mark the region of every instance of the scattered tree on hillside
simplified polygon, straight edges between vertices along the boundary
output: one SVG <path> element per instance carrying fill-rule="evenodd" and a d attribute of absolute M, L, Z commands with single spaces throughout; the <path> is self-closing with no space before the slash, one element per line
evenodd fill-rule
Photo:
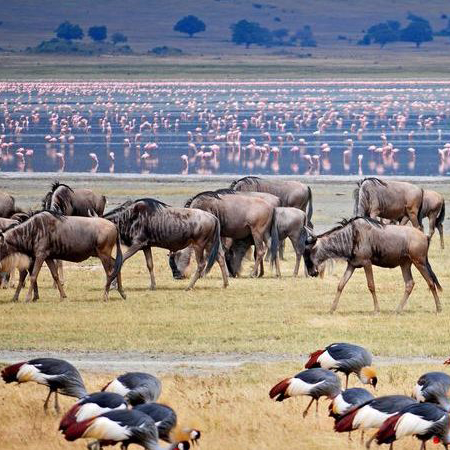
<path fill-rule="evenodd" d="M 410 42 L 414 42 L 417 48 L 424 42 L 428 42 L 433 40 L 433 32 L 431 27 L 428 21 L 418 16 L 412 15 L 414 14 L 409 14 L 407 18 L 411 21 L 407 27 L 401 30 L 401 34 L 400 37 L 402 41 Z"/>
<path fill-rule="evenodd" d="M 204 22 L 195 16 L 189 15 L 182 19 L 177 22 L 174 26 L 173 30 L 179 32 L 188 34 L 190 38 L 195 34 L 206 30 L 206 26 Z"/>
<path fill-rule="evenodd" d="M 365 37 L 369 42 L 373 42 L 379 44 L 382 49 L 387 43 L 399 41 L 400 39 L 400 23 L 397 21 L 388 21 L 386 22 L 377 24 L 370 27 L 367 32 Z"/>
<path fill-rule="evenodd" d="M 127 36 L 120 32 L 116 32 L 112 34 L 111 39 L 114 45 L 120 43 L 124 43 L 128 41 L 128 40 Z"/>
<path fill-rule="evenodd" d="M 282 29 L 277 29 L 272 32 L 272 35 L 274 40 L 273 44 L 276 45 L 287 45 L 286 41 L 285 40 L 289 35 L 289 30 L 285 28 L 280 28 Z"/>
<path fill-rule="evenodd" d="M 69 41 L 73 39 L 82 39 L 84 35 L 83 31 L 79 25 L 70 23 L 69 21 L 64 21 L 66 22 L 61 23 L 55 31 L 56 35 L 59 39 L 63 39 Z"/>
<path fill-rule="evenodd" d="M 99 41 L 97 42 L 104 41 L 107 37 L 107 27 L 105 26 L 93 26 L 89 28 L 88 33 L 89 37 L 94 41 Z"/>
<path fill-rule="evenodd" d="M 313 35 L 312 28 L 308 25 L 306 25 L 294 35 L 292 40 L 297 41 L 295 40 L 300 40 L 300 45 L 303 47 L 316 47 L 317 43 Z"/>
<path fill-rule="evenodd" d="M 237 45 L 245 44 L 248 49 L 252 43 L 253 44 L 261 46 L 270 46 L 272 42 L 273 37 L 271 32 L 267 28 L 261 27 L 260 23 L 254 22 L 250 22 L 246 20 L 240 20 L 240 21 L 230 26 L 232 33 L 232 41 Z"/>

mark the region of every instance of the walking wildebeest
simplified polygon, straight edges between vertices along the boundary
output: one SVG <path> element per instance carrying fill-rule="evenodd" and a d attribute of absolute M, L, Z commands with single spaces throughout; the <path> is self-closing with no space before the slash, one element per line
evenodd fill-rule
<path fill-rule="evenodd" d="M 66 216 L 81 216 L 86 217 L 97 216 L 102 217 L 106 204 L 106 197 L 95 193 L 90 189 L 73 189 L 69 186 L 55 181 L 52 185 L 50 190 L 45 196 L 42 201 L 42 205 L 43 209 L 58 212 Z M 64 284 L 63 266 L 61 261 L 57 260 L 56 263 L 61 283 Z"/>
<path fill-rule="evenodd" d="M 428 217 L 429 223 L 429 228 L 428 235 L 431 239 L 434 234 L 436 227 L 439 232 L 441 249 L 444 249 L 444 242 L 443 223 L 445 219 L 445 201 L 443 196 L 437 192 L 429 190 L 423 190 L 422 217 Z M 401 225 L 405 225 L 410 219 L 406 216 L 401 219 Z"/>
<path fill-rule="evenodd" d="M 251 276 L 256 276 L 258 269 L 262 264 L 266 246 L 270 241 L 272 258 L 277 259 L 278 237 L 273 219 L 274 208 L 265 201 L 255 196 L 238 195 L 232 190 L 220 190 L 216 192 L 212 191 L 201 192 L 190 199 L 186 202 L 185 207 L 190 208 L 197 208 L 211 213 L 219 219 L 220 224 L 221 236 L 238 240 L 251 238 L 255 246 L 255 265 Z"/>
<path fill-rule="evenodd" d="M 308 227 L 312 228 L 311 218 L 313 213 L 313 207 L 312 192 L 309 186 L 297 181 L 281 181 L 267 180 L 252 176 L 247 176 L 231 183 L 230 188 L 239 191 L 252 191 L 269 193 L 278 197 L 281 203 L 277 206 L 290 207 L 294 207 L 303 210 L 307 215 L 307 223 Z"/>
<path fill-rule="evenodd" d="M 30 302 L 32 290 L 37 286 L 37 278 L 43 263 L 46 262 L 57 285 L 61 299 L 67 297 L 59 280 L 57 269 L 54 260 L 59 259 L 75 262 L 81 262 L 92 256 L 98 257 L 101 261 L 107 277 L 104 293 L 104 300 L 108 300 L 108 294 L 111 282 L 117 275 L 119 292 L 124 299 L 125 297 L 121 284 L 120 270 L 122 263 L 122 256 L 119 235 L 115 225 L 105 219 L 67 216 L 63 216 L 55 211 L 41 211 L 33 214 L 25 221 L 8 229 L 0 235 L 0 261 L 13 253 L 21 253 L 27 255 L 32 261 L 32 266 L 30 278 L 30 286 L 25 300 Z M 116 260 L 111 256 L 114 245 L 116 245 Z M 19 293 L 25 279 L 19 283 L 18 289 Z"/>
<path fill-rule="evenodd" d="M 377 178 L 366 178 L 358 183 L 358 188 L 354 190 L 354 216 L 376 218 L 378 217 L 383 219 L 394 220 L 407 216 L 414 227 L 422 230 L 422 213 L 423 191 L 421 188 L 413 184 L 405 182 L 381 180 Z"/>
<path fill-rule="evenodd" d="M 21 209 L 16 207 L 15 203 L 15 199 L 9 194 L 2 192 L 0 192 L 0 218 L 9 218 L 15 214 L 16 213 L 22 212 L 22 210 Z"/>
<path fill-rule="evenodd" d="M 441 290 L 441 286 L 428 261 L 428 253 L 429 239 L 420 231 L 414 228 L 397 225 L 385 225 L 373 219 L 357 217 L 348 220 L 344 220 L 336 227 L 318 236 L 310 235 L 307 240 L 304 258 L 309 275 L 318 276 L 318 266 L 329 258 L 343 259 L 347 261 L 347 268 L 339 283 L 336 295 L 331 308 L 331 313 L 336 310 L 341 293 L 356 268 L 364 268 L 368 286 L 373 298 L 375 312 L 379 312 L 379 306 L 375 290 L 372 265 L 388 268 L 401 267 L 405 285 L 404 297 L 397 307 L 397 313 L 402 311 L 414 286 L 411 270 L 412 263 L 417 268 L 426 281 L 434 297 L 437 312 L 441 311 L 441 305 L 436 289 Z"/>
<path fill-rule="evenodd" d="M 150 289 L 155 289 L 156 285 L 153 266 L 152 247 L 158 247 L 167 249 L 171 252 L 175 252 L 192 245 L 196 256 L 197 269 L 187 289 L 193 288 L 197 280 L 202 276 L 203 272 L 208 273 L 217 259 L 221 270 L 224 288 L 228 286 L 228 278 L 220 236 L 220 223 L 215 216 L 202 210 L 171 207 L 157 200 L 149 198 L 146 198 L 128 202 L 106 213 L 104 217 L 117 225 L 122 242 L 129 247 L 123 258 L 124 262 L 141 249 L 144 253 L 151 281 Z"/>

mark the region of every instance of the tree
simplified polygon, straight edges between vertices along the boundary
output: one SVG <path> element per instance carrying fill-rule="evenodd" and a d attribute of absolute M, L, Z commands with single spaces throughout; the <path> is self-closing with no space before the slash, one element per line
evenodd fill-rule
<path fill-rule="evenodd" d="M 114 45 L 118 43 L 124 43 L 128 41 L 128 40 L 127 36 L 120 32 L 116 32 L 112 34 L 111 39 Z"/>
<path fill-rule="evenodd" d="M 394 42 L 398 41 L 400 38 L 400 34 L 399 30 L 400 26 L 399 22 L 395 21 L 387 21 L 387 22 L 374 25 L 369 28 L 366 35 L 372 41 L 379 44 L 382 49 L 387 43 Z"/>
<path fill-rule="evenodd" d="M 272 33 L 275 38 L 281 41 L 289 35 L 289 30 L 285 28 L 281 28 L 281 29 L 274 30 Z"/>
<path fill-rule="evenodd" d="M 64 21 L 66 22 L 61 23 L 55 31 L 57 37 L 65 40 L 69 41 L 73 39 L 82 39 L 84 35 L 83 31 L 79 25 L 70 23 L 69 21 Z"/>
<path fill-rule="evenodd" d="M 401 40 L 408 42 L 415 42 L 417 49 L 424 42 L 428 42 L 433 40 L 433 32 L 429 22 L 419 17 L 418 20 L 412 20 L 408 26 L 401 31 Z M 418 17 L 417 15 L 413 17 Z"/>
<path fill-rule="evenodd" d="M 89 37 L 94 41 L 98 41 L 99 42 L 105 40 L 107 37 L 107 27 L 105 26 L 93 26 L 89 28 L 88 33 Z"/>
<path fill-rule="evenodd" d="M 294 40 L 300 40 L 300 45 L 303 47 L 316 47 L 317 43 L 313 35 L 311 27 L 308 25 L 306 25 L 294 35 Z"/>
<path fill-rule="evenodd" d="M 191 15 L 188 15 L 176 23 L 173 29 L 179 32 L 188 34 L 191 39 L 194 34 L 201 32 L 206 31 L 206 26 L 204 22 L 195 16 Z"/>
<path fill-rule="evenodd" d="M 237 45 L 245 44 L 247 49 L 252 44 L 263 46 L 270 46 L 272 43 L 272 34 L 267 28 L 261 27 L 259 23 L 254 22 L 250 22 L 246 20 L 242 20 L 232 25 L 231 24 L 230 28 L 232 32 L 232 41 Z"/>

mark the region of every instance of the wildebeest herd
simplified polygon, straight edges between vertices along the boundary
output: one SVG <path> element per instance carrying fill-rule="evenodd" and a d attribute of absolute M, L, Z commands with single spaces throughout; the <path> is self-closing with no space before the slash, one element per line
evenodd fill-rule
<path fill-rule="evenodd" d="M 152 246 L 169 250 L 169 265 L 175 278 L 185 278 L 193 254 L 197 265 L 187 289 L 193 288 L 199 278 L 207 274 L 216 261 L 220 267 L 224 287 L 228 287 L 228 276 L 239 276 L 244 257 L 253 245 L 254 251 L 253 277 L 264 276 L 264 254 L 275 268 L 277 276 L 281 276 L 280 263 L 284 240 L 289 238 L 296 253 L 294 276 L 298 275 L 300 260 L 303 255 L 307 274 L 316 276 L 323 271 L 326 260 L 340 259 L 347 261 L 347 267 L 338 287 L 331 311 L 336 309 L 342 291 L 356 268 L 364 268 L 375 311 L 379 311 L 372 266 L 401 267 L 405 285 L 404 295 L 397 309 L 398 313 L 403 309 L 414 286 L 411 270 L 413 264 L 426 281 L 434 297 L 437 313 L 442 309 L 437 292 L 441 287 L 428 259 L 429 243 L 436 227 L 439 231 L 443 248 L 443 223 L 445 215 L 445 201 L 439 193 L 425 190 L 411 183 L 371 178 L 361 180 L 354 192 L 354 217 L 342 220 L 339 225 L 317 236 L 313 230 L 313 194 L 311 188 L 298 181 L 282 181 L 248 176 L 235 181 L 228 187 L 214 191 L 200 192 L 186 201 L 184 207 L 172 207 L 156 199 L 144 198 L 128 201 L 105 213 L 106 198 L 87 189 L 74 189 L 56 181 L 43 199 L 43 210 L 26 213 L 17 208 L 13 198 L 5 193 L 0 198 L 0 212 L 5 218 L 0 224 L 0 260 L 5 278 L 17 267 L 20 275 L 13 300 L 17 301 L 28 273 L 30 280 L 26 301 L 37 300 L 39 296 L 37 278 L 43 263 L 47 264 L 62 299 L 66 297 L 63 286 L 61 261 L 81 262 L 90 257 L 99 257 L 106 275 L 104 297 L 106 301 L 113 281 L 123 299 L 125 295 L 121 278 L 121 267 L 125 261 L 139 251 L 143 250 L 150 277 L 150 289 L 156 289 Z M 423 234 L 423 217 L 429 217 L 429 235 Z M 122 255 L 121 243 L 128 248 Z M 409 220 L 413 226 L 405 226 Z"/>

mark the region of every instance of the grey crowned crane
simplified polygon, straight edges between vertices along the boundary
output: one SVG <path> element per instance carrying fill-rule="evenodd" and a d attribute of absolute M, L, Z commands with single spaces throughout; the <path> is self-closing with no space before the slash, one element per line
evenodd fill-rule
<path fill-rule="evenodd" d="M 447 411 L 450 411 L 450 401 L 448 395 L 450 388 L 450 376 L 442 372 L 429 372 L 422 375 L 413 389 L 413 397 L 417 399 L 420 402 L 429 402 L 438 404 Z"/>
<path fill-rule="evenodd" d="M 166 405 L 158 403 L 148 403 L 135 406 L 133 409 L 148 415 L 155 421 L 159 434 L 159 438 L 169 443 L 173 442 L 174 438 L 179 441 L 189 441 L 194 445 L 200 439 L 201 433 L 199 430 L 183 427 L 176 429 L 177 425 L 177 414 L 172 408 Z"/>
<path fill-rule="evenodd" d="M 450 440 L 449 431 L 450 423 L 449 414 L 437 405 L 430 403 L 417 403 L 406 407 L 398 413 L 386 420 L 380 428 L 376 435 L 378 445 L 385 444 L 390 444 L 390 449 L 393 449 L 393 442 L 407 436 L 414 436 L 422 442 L 420 449 L 425 450 L 427 441 L 433 439 L 435 443 L 441 442 L 447 450 Z"/>
<path fill-rule="evenodd" d="M 63 432 L 69 428 L 74 423 L 81 422 L 113 410 L 122 409 L 127 409 L 128 407 L 127 403 L 121 395 L 109 392 L 97 392 L 84 397 L 74 404 L 70 410 L 64 415 L 60 422 L 59 430 Z"/>
<path fill-rule="evenodd" d="M 69 441 L 74 441 L 80 438 L 92 438 L 97 440 L 87 446 L 90 450 L 120 443 L 123 450 L 126 450 L 130 444 L 135 444 L 140 446 L 147 450 L 162 450 L 158 443 L 158 431 L 154 421 L 151 417 L 139 411 L 133 410 L 114 410 L 84 421 L 74 423 L 64 431 L 65 439 Z M 177 442 L 169 446 L 168 449 L 186 450 L 190 448 L 189 442 Z"/>
<path fill-rule="evenodd" d="M 337 396 L 333 399 L 329 406 L 329 415 L 337 420 L 341 417 L 349 413 L 357 408 L 362 405 L 374 399 L 373 395 L 365 389 L 361 388 L 350 388 L 342 392 Z"/>
<path fill-rule="evenodd" d="M 346 377 L 346 390 L 348 386 L 348 378 L 351 373 L 355 373 L 362 383 L 371 385 L 375 388 L 377 384 L 377 378 L 375 369 L 371 366 L 372 362 L 372 354 L 364 348 L 353 344 L 343 343 L 333 343 L 325 348 L 311 353 L 309 359 L 305 365 L 305 368 L 313 368 L 318 367 L 344 373 Z"/>
<path fill-rule="evenodd" d="M 404 408 L 413 404 L 417 403 L 413 398 L 401 395 L 390 395 L 373 399 L 360 406 L 342 417 L 335 422 L 334 428 L 336 432 L 350 432 L 358 429 L 363 430 L 373 428 L 379 429 L 387 418 L 399 413 Z M 376 438 L 376 433 L 366 442 L 366 448 L 370 448 L 371 442 Z"/>
<path fill-rule="evenodd" d="M 162 388 L 161 381 L 156 377 L 150 374 L 138 372 L 128 372 L 117 377 L 102 388 L 102 391 L 114 392 L 123 396 L 131 406 L 134 406 L 143 403 L 155 402 L 160 396 Z"/>
<path fill-rule="evenodd" d="M 1 375 L 6 384 L 14 382 L 21 383 L 32 381 L 46 386 L 50 389 L 44 404 L 44 410 L 48 410 L 48 404 L 52 393 L 56 394 L 54 406 L 57 413 L 59 413 L 60 409 L 58 401 L 58 394 L 79 398 L 86 396 L 87 392 L 80 374 L 74 366 L 66 361 L 60 359 L 48 358 L 38 358 L 27 361 L 18 363 L 8 366 L 2 370 Z"/>
<path fill-rule="evenodd" d="M 338 377 L 331 371 L 319 368 L 313 368 L 301 372 L 291 378 L 284 379 L 273 387 L 269 393 L 270 398 L 274 398 L 280 402 L 288 398 L 302 395 L 311 397 L 311 400 L 303 414 L 305 418 L 313 402 L 316 401 L 316 414 L 318 410 L 318 399 L 323 396 L 332 399 L 339 395 L 341 391 L 341 383 Z"/>

